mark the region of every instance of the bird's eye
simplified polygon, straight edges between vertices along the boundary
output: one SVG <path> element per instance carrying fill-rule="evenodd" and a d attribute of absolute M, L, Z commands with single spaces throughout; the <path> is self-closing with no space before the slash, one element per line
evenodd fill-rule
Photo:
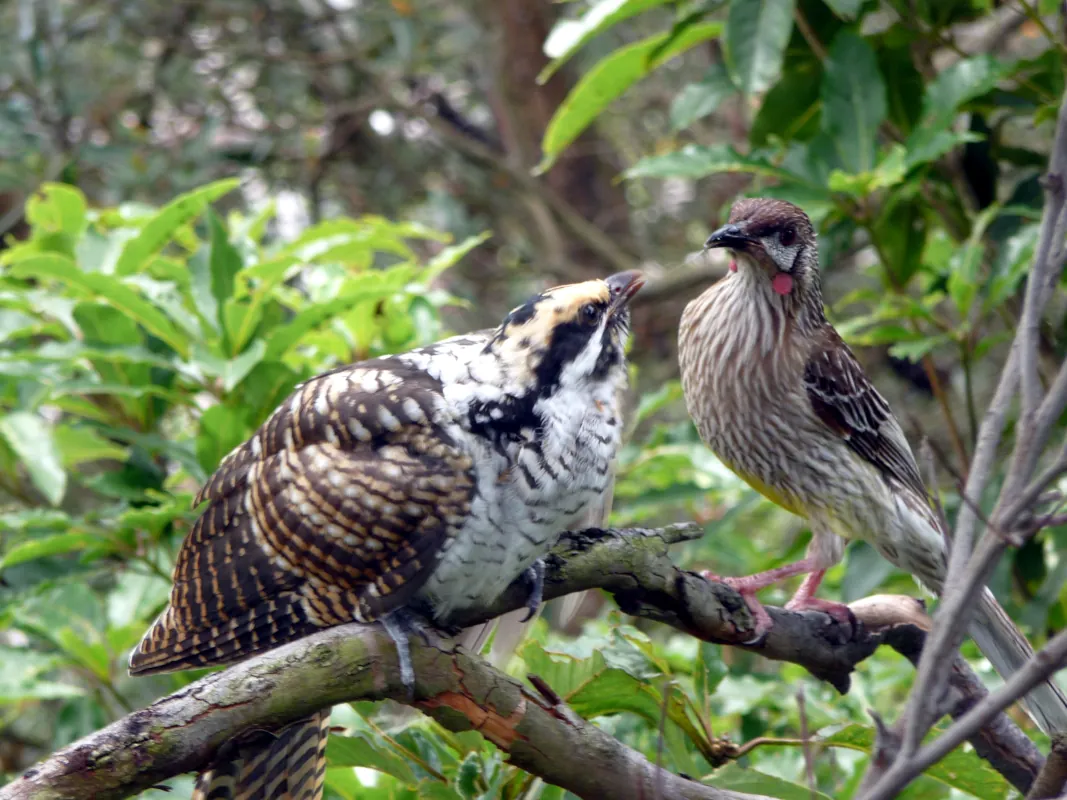
<path fill-rule="evenodd" d="M 591 324 L 598 321 L 600 314 L 600 309 L 594 304 L 590 303 L 583 306 L 580 312 L 582 321 Z"/>
<path fill-rule="evenodd" d="M 779 242 L 784 247 L 790 247 L 796 242 L 796 230 L 792 227 L 785 227 L 779 234 Z"/>

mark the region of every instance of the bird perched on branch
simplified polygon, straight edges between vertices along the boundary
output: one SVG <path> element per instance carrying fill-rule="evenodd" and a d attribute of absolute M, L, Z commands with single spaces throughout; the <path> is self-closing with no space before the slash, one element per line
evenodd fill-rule
<path fill-rule="evenodd" d="M 529 578 L 531 612 L 541 604 L 543 581 L 542 559 L 558 537 L 611 489 L 613 464 L 622 434 L 620 398 L 627 379 L 624 347 L 629 331 L 629 301 L 645 282 L 638 272 L 549 289 L 511 312 L 498 328 L 449 339 L 432 346 L 336 369 L 301 384 L 248 441 L 228 455 L 197 497 L 204 510 L 178 553 L 169 603 L 130 658 L 132 675 L 233 662 L 329 626 L 355 621 L 382 623 L 397 645 L 402 678 L 411 690 L 414 681 L 407 638 L 413 624 L 412 609 L 424 610 L 434 621 L 446 621 L 451 611 L 488 604 L 523 574 Z M 328 710 L 290 726 L 257 746 L 239 746 L 199 779 L 196 797 L 305 800 L 321 796 Z"/>
<path fill-rule="evenodd" d="M 705 248 L 729 248 L 735 256 L 730 273 L 686 307 L 680 326 L 680 360 L 685 400 L 700 434 L 724 464 L 765 497 L 808 521 L 814 537 L 804 560 L 752 576 L 723 579 L 747 600 L 761 636 L 772 622 L 754 595 L 758 590 L 792 576 L 807 576 L 786 608 L 821 610 L 847 619 L 848 607 L 814 597 L 826 569 L 841 560 L 845 540 L 862 539 L 933 592 L 940 594 L 947 568 L 945 538 L 904 433 L 889 407 L 824 314 L 815 231 L 801 208 L 773 199 L 743 199 L 733 206 L 728 223 L 709 236 Z M 991 593 L 984 591 L 970 632 L 981 650 L 1004 678 L 1018 670 L 1034 652 Z M 1045 683 L 1025 699 L 1032 718 L 1046 731 L 1067 731 L 1067 699 L 1055 684 Z"/>

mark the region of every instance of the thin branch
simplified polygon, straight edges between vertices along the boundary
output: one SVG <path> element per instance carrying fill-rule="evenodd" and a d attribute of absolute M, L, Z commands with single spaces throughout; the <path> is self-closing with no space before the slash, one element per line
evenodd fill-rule
<path fill-rule="evenodd" d="M 943 758 L 996 716 L 1062 667 L 1067 655 L 1067 630 L 1055 636 L 1027 665 L 1009 678 L 1000 689 L 991 693 L 958 720 L 936 739 L 908 758 L 898 757 L 871 791 L 860 796 L 860 800 L 890 800 L 898 795 L 901 789 L 930 766 Z"/>
<path fill-rule="evenodd" d="M 1002 529 L 1002 512 L 1025 493 L 1051 433 L 1050 414 L 1067 402 L 1067 376 L 1042 400 L 1037 365 L 1038 331 L 1045 307 L 1064 267 L 1062 247 L 1053 248 L 1052 242 L 1062 243 L 1067 169 L 1067 93 L 1061 102 L 1046 181 L 1046 202 L 1033 266 L 1028 281 L 1021 321 L 993 399 L 983 421 L 964 495 L 979 503 L 992 472 L 997 448 L 1017 386 L 1021 385 L 1022 409 L 1010 464 L 990 521 Z M 986 535 L 971 553 L 978 514 L 966 503 L 960 510 L 940 609 L 920 662 L 918 675 L 899 725 L 903 733 L 900 751 L 891 763 L 872 759 L 864 785 L 875 784 L 868 797 L 889 797 L 905 785 L 919 751 L 929 756 L 933 747 L 948 746 L 947 734 L 920 751 L 920 743 L 935 720 L 930 701 L 941 696 L 949 680 L 953 655 L 957 652 L 975 608 L 977 596 L 1008 544 L 1001 537 Z M 1033 658 L 1027 667 L 1008 680 L 1008 686 L 1040 661 Z"/>

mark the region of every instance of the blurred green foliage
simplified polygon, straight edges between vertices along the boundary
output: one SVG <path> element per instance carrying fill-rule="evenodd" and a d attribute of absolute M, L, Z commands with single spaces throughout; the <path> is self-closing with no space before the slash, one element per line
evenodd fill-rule
<path fill-rule="evenodd" d="M 440 311 L 456 301 L 435 280 L 485 237 L 451 243 L 438 231 L 372 216 L 332 217 L 287 240 L 277 235 L 273 200 L 244 211 L 236 180 L 222 180 L 193 189 L 159 208 L 134 202 L 95 210 L 72 185 L 46 182 L 25 205 L 30 237 L 0 252 L 0 764 L 8 773 L 197 677 L 198 672 L 129 680 L 124 659 L 166 599 L 173 556 L 192 520 L 191 497 L 222 456 L 249 434 L 300 380 L 332 366 L 432 341 L 446 334 Z M 952 51 L 956 27 L 991 19 L 999 4 L 981 0 L 876 3 L 871 0 L 601 0 L 569 4 L 545 48 L 556 59 L 542 75 L 577 66 L 582 72 L 543 134 L 543 170 L 644 81 L 667 86 L 676 57 L 714 47 L 720 55 L 699 79 L 664 92 L 664 132 L 624 173 L 633 197 L 652 197 L 663 181 L 692 182 L 731 172 L 749 177 L 748 193 L 783 197 L 801 204 L 816 221 L 829 284 L 847 256 L 870 250 L 861 286 L 835 297 L 834 317 L 849 340 L 918 364 L 939 404 L 933 426 L 947 431 L 956 465 L 970 450 L 988 379 L 1016 322 L 1018 294 L 1035 246 L 1051 120 L 1063 89 L 1063 52 L 1033 19 L 1035 51 L 1019 58 Z M 863 664 L 845 698 L 796 667 L 725 650 L 606 609 L 571 637 L 540 619 L 509 670 L 539 674 L 577 711 L 668 768 L 730 788 L 781 798 L 809 798 L 798 693 L 813 737 L 816 796 L 849 798 L 863 773 L 873 737 L 868 708 L 893 718 L 911 682 L 911 666 L 885 650 Z M 759 499 L 719 464 L 683 417 L 680 388 L 673 380 L 637 400 L 633 440 L 622 453 L 613 522 L 653 525 L 693 517 L 708 525 L 705 539 L 679 549 L 678 560 L 725 574 L 745 574 L 798 558 L 808 542 L 801 522 Z M 497 750 L 474 733 L 457 735 L 399 707 L 358 703 L 335 709 L 327 793 L 334 798 L 563 798 L 565 794 L 508 765 Z M 65 157 L 133 197 L 148 177 L 183 189 L 221 173 L 208 125 L 174 158 L 135 126 Z M 1064 625 L 1064 529 L 1054 529 L 1022 550 L 994 576 L 994 589 L 1037 639 Z M 904 798 L 1011 798 L 1012 791 L 965 746 L 906 790 Z M 879 590 L 915 593 L 914 584 L 864 545 L 855 545 L 827 578 L 827 593 L 851 600 Z M 276 59 L 253 93 L 272 119 L 301 111 L 311 93 L 295 59 Z M 52 146 L 28 120 L 31 107 L 0 99 L 0 148 L 46 155 Z M 411 14 L 375 9 L 367 25 L 388 62 L 387 39 L 413 59 Z M 21 26 L 35 68 L 49 81 L 64 71 L 36 25 Z M 703 127 L 724 108 L 742 109 L 746 141 L 727 144 Z M 368 169 L 359 178 L 379 182 L 381 204 L 408 201 L 403 183 Z M 5 162 L 4 185 L 22 185 L 25 171 L 49 174 L 30 160 Z M 1049 360 L 1063 360 L 1063 314 L 1042 343 Z M 724 762 L 721 738 L 758 744 L 737 761 Z M 57 99 L 73 102 L 93 95 L 87 85 Z M 766 602 L 784 603 L 788 587 L 767 591 Z M 89 45 L 81 41 L 59 55 L 72 60 Z M 944 498 L 950 515 L 959 502 L 949 486 Z M 1053 13 L 1055 4 L 1039 2 L 1032 15 Z M 939 48 L 953 63 L 933 62 Z"/>

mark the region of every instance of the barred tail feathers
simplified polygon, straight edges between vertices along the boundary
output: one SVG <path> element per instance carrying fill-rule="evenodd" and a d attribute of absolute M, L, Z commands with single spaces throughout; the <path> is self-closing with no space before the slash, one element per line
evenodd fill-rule
<path fill-rule="evenodd" d="M 328 737 L 330 709 L 324 710 L 290 724 L 267 740 L 262 736 L 247 744 L 235 744 L 229 753 L 221 754 L 211 768 L 199 775 L 191 800 L 322 800 L 326 766 L 325 750 Z"/>

